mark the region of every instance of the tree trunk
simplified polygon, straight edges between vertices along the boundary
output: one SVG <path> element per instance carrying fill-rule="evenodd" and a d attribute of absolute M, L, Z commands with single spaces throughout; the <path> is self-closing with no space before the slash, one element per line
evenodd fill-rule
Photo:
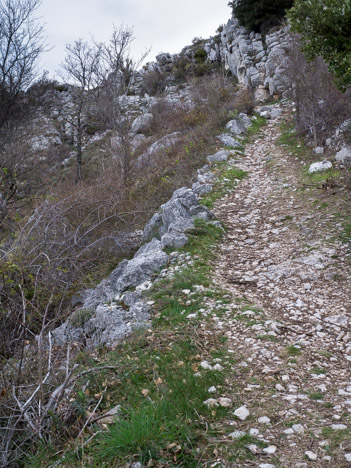
<path fill-rule="evenodd" d="M 76 178 L 76 182 L 77 184 L 81 182 L 82 180 L 82 137 L 83 131 L 81 119 L 81 115 L 79 115 L 77 124 L 77 157 Z"/>
<path fill-rule="evenodd" d="M 314 142 L 314 147 L 317 147 L 318 145 L 318 138 L 316 126 L 315 110 L 314 101 L 313 95 L 311 89 L 310 91 L 310 100 L 312 119 L 312 127 Z"/>

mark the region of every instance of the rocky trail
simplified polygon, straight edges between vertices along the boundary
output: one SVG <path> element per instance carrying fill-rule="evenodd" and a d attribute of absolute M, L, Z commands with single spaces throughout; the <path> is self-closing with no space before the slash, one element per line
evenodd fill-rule
<path fill-rule="evenodd" d="M 226 309 L 221 319 L 215 318 L 215 328 L 228 338 L 228 348 L 236 357 L 234 377 L 230 379 L 235 418 L 227 423 L 234 429 L 228 438 L 239 439 L 246 433 L 255 439 L 244 447 L 251 456 L 226 466 L 294 467 L 325 466 L 340 467 L 351 466 L 351 442 L 350 436 L 351 414 L 351 343 L 350 320 L 351 316 L 350 265 L 347 255 L 349 247 L 334 234 L 341 229 L 330 212 L 317 209 L 309 189 L 301 191 L 301 162 L 277 142 L 281 132 L 279 124 L 286 116 L 288 109 L 277 119 L 269 121 L 258 138 L 246 146 L 245 157 L 238 166 L 249 173 L 236 189 L 216 204 L 215 214 L 226 226 L 227 232 L 216 261 L 215 280 L 217 285 L 230 292 L 234 300 Z M 262 449 L 255 441 L 264 440 L 269 447 Z M 330 205 L 337 202 L 331 197 Z"/>

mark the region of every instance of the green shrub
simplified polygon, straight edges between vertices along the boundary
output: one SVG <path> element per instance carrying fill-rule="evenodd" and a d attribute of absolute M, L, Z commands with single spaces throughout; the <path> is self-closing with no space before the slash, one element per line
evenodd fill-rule
<path fill-rule="evenodd" d="M 64 84 L 55 84 L 54 86 L 54 90 L 59 92 L 61 92 L 59 93 L 68 91 L 68 86 Z"/>
<path fill-rule="evenodd" d="M 197 50 L 194 55 L 196 62 L 200 64 L 205 62 L 207 58 L 207 52 L 203 49 L 201 48 Z"/>
<path fill-rule="evenodd" d="M 91 123 L 93 124 L 89 124 L 86 129 L 86 133 L 89 135 L 93 135 L 100 131 L 102 131 L 102 126 L 96 123 Z"/>
<path fill-rule="evenodd" d="M 344 91 L 351 87 L 351 56 L 350 47 L 351 43 L 350 39 L 351 29 L 351 5 L 350 1 L 325 0 L 296 0 L 289 14 L 289 18 L 294 32 L 300 34 L 303 42 L 303 50 L 309 59 L 321 56 L 327 65 L 330 72 L 334 75 L 336 82 L 340 89 Z"/>
<path fill-rule="evenodd" d="M 80 308 L 73 312 L 70 319 L 71 324 L 76 327 L 81 327 L 94 315 L 95 311 L 93 308 Z"/>
<path fill-rule="evenodd" d="M 228 5 L 232 7 L 233 15 L 239 20 L 240 24 L 250 31 L 260 32 L 265 33 L 271 28 L 279 24 L 284 17 L 287 10 L 293 6 L 293 0 L 232 0 Z"/>

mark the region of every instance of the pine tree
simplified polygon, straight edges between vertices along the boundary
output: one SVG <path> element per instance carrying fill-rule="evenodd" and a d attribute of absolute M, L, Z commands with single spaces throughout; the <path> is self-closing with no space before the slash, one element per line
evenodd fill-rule
<path fill-rule="evenodd" d="M 234 16 L 239 20 L 240 24 L 250 31 L 261 32 L 265 32 L 274 26 L 279 24 L 288 9 L 292 7 L 293 3 L 293 0 L 234 0 L 228 3 L 232 7 Z"/>

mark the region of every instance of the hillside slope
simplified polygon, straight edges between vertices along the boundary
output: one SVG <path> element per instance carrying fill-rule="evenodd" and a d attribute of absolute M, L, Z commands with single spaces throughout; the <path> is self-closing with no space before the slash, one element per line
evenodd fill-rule
<path fill-rule="evenodd" d="M 80 360 L 87 370 L 82 382 L 83 390 L 75 395 L 75 404 L 81 407 L 83 421 L 76 420 L 70 430 L 79 431 L 78 441 L 67 445 L 63 456 L 41 453 L 27 466 L 53 466 L 82 466 L 160 467 L 173 466 L 258 466 L 262 467 L 331 466 L 348 466 L 351 457 L 350 434 L 350 335 L 348 331 L 350 316 L 350 293 L 347 279 L 350 273 L 349 225 L 347 208 L 350 196 L 346 189 L 347 173 L 334 169 L 309 175 L 307 168 L 318 157 L 302 144 L 291 126 L 291 106 L 285 102 L 269 108 L 273 118 L 265 122 L 259 117 L 249 131 L 245 150 L 231 151 L 227 161 L 211 163 L 213 191 L 203 197 L 201 203 L 212 208 L 225 229 L 199 221 L 187 233 L 189 243 L 181 249 L 171 249 L 170 262 L 145 294 L 151 310 L 152 329 L 140 333 L 111 351 L 103 350 L 81 355 Z"/>
<path fill-rule="evenodd" d="M 351 404 L 350 261 L 351 218 L 350 213 L 351 119 L 347 96 L 336 89 L 322 61 L 306 62 L 297 40 L 283 27 L 264 35 L 246 31 L 232 18 L 218 35 L 208 40 L 196 39 L 178 55 L 160 54 L 155 63 L 147 65 L 115 100 L 98 99 L 84 116 L 84 139 L 67 123 L 75 107 L 71 94 L 76 88 L 49 82 L 39 84 L 34 117 L 16 124 L 0 154 L 3 167 L 0 183 L 1 262 L 0 267 L 0 354 L 3 360 L 0 411 L 5 423 L 0 430 L 0 450 L 2 466 L 195 467 L 238 466 L 242 467 L 351 466 L 350 423 Z M 113 124 L 104 118 L 116 110 Z M 83 179 L 74 180 L 77 167 Z"/>

